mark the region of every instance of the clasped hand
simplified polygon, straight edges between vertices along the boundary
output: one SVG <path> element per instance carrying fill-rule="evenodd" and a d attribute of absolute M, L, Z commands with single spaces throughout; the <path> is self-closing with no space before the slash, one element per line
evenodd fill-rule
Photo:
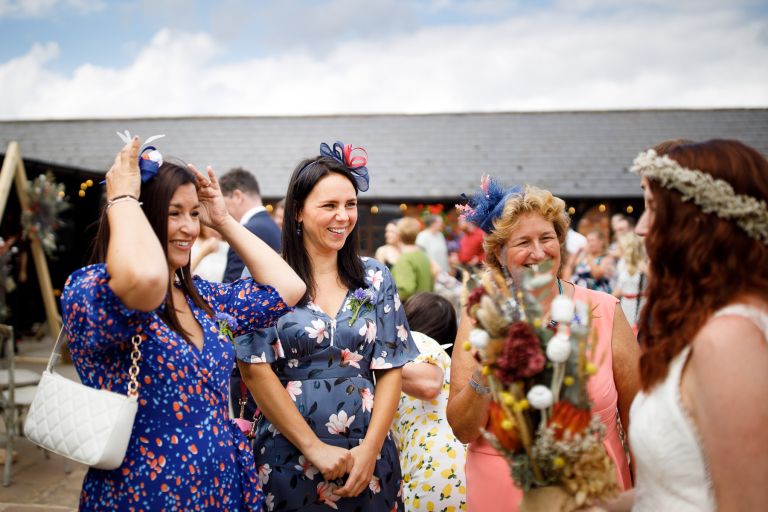
<path fill-rule="evenodd" d="M 344 497 L 354 497 L 362 493 L 369 484 L 372 477 L 378 452 L 369 448 L 364 443 L 349 450 L 320 442 L 318 447 L 312 450 L 308 450 L 306 457 L 320 472 L 326 481 L 332 481 L 342 477 L 348 475 L 345 485 L 333 491 L 336 495 Z"/>

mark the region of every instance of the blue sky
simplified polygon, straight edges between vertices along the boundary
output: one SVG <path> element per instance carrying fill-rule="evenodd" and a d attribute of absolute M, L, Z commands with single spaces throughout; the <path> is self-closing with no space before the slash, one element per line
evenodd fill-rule
<path fill-rule="evenodd" d="M 512 110 L 567 110 L 637 108 L 768 106 L 768 2 L 728 0 L 635 1 L 597 0 L 504 1 L 500 0 L 284 0 L 276 2 L 229 0 L 215 2 L 168 0 L 0 0 L 0 119 L 209 115 L 282 115 L 395 112 L 405 113 Z"/>

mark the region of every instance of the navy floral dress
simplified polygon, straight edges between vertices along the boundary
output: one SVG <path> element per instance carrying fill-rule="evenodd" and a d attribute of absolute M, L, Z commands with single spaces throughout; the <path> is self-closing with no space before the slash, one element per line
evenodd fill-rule
<path fill-rule="evenodd" d="M 91 387 L 126 393 L 129 380 L 131 337 L 138 333 L 142 335 L 139 383 L 139 406 L 126 456 L 120 468 L 108 471 L 91 468 L 86 474 L 80 500 L 80 510 L 160 511 L 165 510 L 263 510 L 264 499 L 248 441 L 228 417 L 228 378 L 234 364 L 234 349 L 228 338 L 219 334 L 218 323 L 190 301 L 189 306 L 205 334 L 202 351 L 187 343 L 158 316 L 159 309 L 148 313 L 128 309 L 108 286 L 109 275 L 103 263 L 77 270 L 67 280 L 62 297 L 63 315 L 74 365 L 83 383 Z M 235 317 L 239 324 L 236 335 L 273 324 L 279 316 L 289 310 L 275 289 L 245 278 L 229 285 L 209 282 L 195 277 L 194 282 L 199 293 L 215 312 L 223 312 Z"/>
<path fill-rule="evenodd" d="M 334 318 L 311 302 L 282 317 L 275 328 L 252 333 L 236 339 L 238 359 L 252 364 L 270 363 L 306 421 L 323 442 L 349 449 L 362 443 L 369 424 L 374 401 L 372 370 L 399 367 L 418 356 L 394 282 L 388 269 L 376 260 L 363 258 L 369 292 L 376 294 L 371 307 L 362 306 L 353 322 L 355 293 L 350 291 Z M 344 485 L 344 479 L 327 482 L 313 465 L 264 417 L 258 426 L 254 449 L 259 475 L 265 491 L 268 510 L 291 511 L 324 511 L 335 510 L 367 512 L 404 510 L 401 495 L 402 478 L 396 446 L 389 437 L 385 440 L 368 488 L 355 498 L 340 498 L 331 491 Z"/>

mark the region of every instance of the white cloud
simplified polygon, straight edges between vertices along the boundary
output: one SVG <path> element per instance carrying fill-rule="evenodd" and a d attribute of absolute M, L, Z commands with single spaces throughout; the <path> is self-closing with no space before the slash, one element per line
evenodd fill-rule
<path fill-rule="evenodd" d="M 66 9 L 73 9 L 78 12 L 85 13 L 101 10 L 105 7 L 104 0 L 0 0 L 0 18 L 36 18 L 50 15 L 54 9 L 60 6 Z"/>
<path fill-rule="evenodd" d="M 0 17 L 35 17 L 40 16 L 46 13 L 55 6 L 58 0 L 0 0 Z"/>
<path fill-rule="evenodd" d="M 479 25 L 424 28 L 378 39 L 372 37 L 343 42 L 320 55 L 297 47 L 275 55 L 238 62 L 222 61 L 226 48 L 211 36 L 161 30 L 126 68 L 110 68 L 82 65 L 71 77 L 47 71 L 47 64 L 58 55 L 56 45 L 36 46 L 26 55 L 0 65 L 0 118 L 19 118 L 144 116 L 306 114 L 526 110 L 607 109 L 620 108 L 768 106 L 768 69 L 758 63 L 768 61 L 765 20 L 748 20 L 740 11 L 712 8 L 696 15 L 658 15 L 619 11 L 597 17 L 550 11 Z"/>

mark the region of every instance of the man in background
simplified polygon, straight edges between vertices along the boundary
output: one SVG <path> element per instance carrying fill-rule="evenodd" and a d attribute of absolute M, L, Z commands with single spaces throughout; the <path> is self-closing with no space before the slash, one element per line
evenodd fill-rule
<path fill-rule="evenodd" d="M 253 174 L 241 168 L 235 168 L 223 175 L 219 180 L 220 187 L 229 213 L 244 226 L 270 246 L 274 250 L 279 253 L 281 249 L 281 233 L 275 222 L 270 216 L 263 205 L 258 182 Z M 245 264 L 231 247 L 227 255 L 227 263 L 223 279 L 225 283 L 234 281 L 241 277 Z"/>
<path fill-rule="evenodd" d="M 450 272 L 448 260 L 448 253 L 446 240 L 442 232 L 443 226 L 443 220 L 441 216 L 437 215 L 433 215 L 429 219 L 427 228 L 420 232 L 416 239 L 416 245 L 422 248 L 427 254 L 440 268 L 443 272 Z"/>
<path fill-rule="evenodd" d="M 458 224 L 458 228 L 463 234 L 459 241 L 458 259 L 461 264 L 472 267 L 477 267 L 481 265 L 484 259 L 484 253 L 483 244 L 485 236 L 484 232 L 478 226 L 467 220 L 459 217 Z"/>

